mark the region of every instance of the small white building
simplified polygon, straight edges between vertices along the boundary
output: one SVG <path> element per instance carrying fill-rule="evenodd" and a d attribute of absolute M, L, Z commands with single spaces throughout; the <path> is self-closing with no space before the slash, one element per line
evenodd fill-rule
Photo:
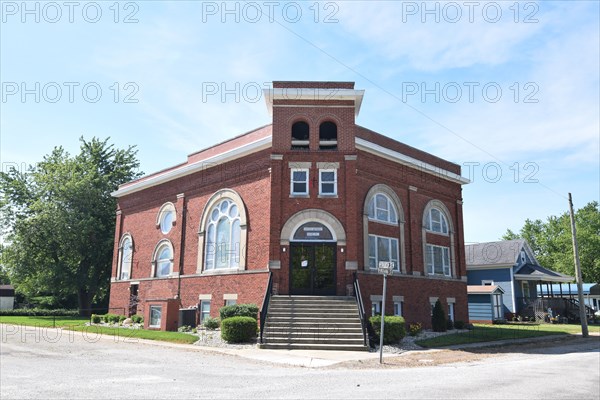
<path fill-rule="evenodd" d="M 15 291 L 13 286 L 9 285 L 0 285 L 0 310 L 13 310 L 14 306 Z"/>

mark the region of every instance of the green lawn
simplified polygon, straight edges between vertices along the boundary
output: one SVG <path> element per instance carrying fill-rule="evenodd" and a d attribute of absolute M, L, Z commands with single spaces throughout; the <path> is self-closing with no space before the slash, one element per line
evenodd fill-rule
<path fill-rule="evenodd" d="M 118 328 L 102 326 L 85 326 L 85 322 L 89 322 L 89 318 L 81 317 L 38 317 L 16 316 L 0 316 L 0 323 L 4 324 L 21 325 L 43 327 L 59 327 L 70 330 L 82 332 L 88 338 L 95 338 L 101 335 L 107 335 L 116 336 L 128 339 L 143 339 L 165 341 L 175 343 L 183 343 L 188 344 L 193 343 L 198 340 L 197 336 L 185 333 L 123 328 Z"/>
<path fill-rule="evenodd" d="M 521 339 L 542 336 L 581 333 L 581 326 L 568 324 L 519 324 L 491 325 L 475 324 L 475 329 L 471 331 L 463 333 L 445 335 L 434 338 L 422 340 L 415 342 L 420 346 L 428 348 L 482 342 L 487 342 L 510 339 Z M 589 326 L 589 332 L 600 333 L 600 326 Z"/>
<path fill-rule="evenodd" d="M 33 317 L 27 316 L 0 316 L 0 323 L 7 324 L 22 325 L 44 327 L 63 327 L 71 325 L 83 325 L 87 322 L 89 322 L 89 318 L 85 317 L 73 317 L 59 316 L 55 317 L 37 316 Z"/>

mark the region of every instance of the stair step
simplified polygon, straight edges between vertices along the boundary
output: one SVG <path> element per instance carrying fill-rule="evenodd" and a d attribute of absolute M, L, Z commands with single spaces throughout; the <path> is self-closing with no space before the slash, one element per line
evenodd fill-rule
<path fill-rule="evenodd" d="M 353 297 L 307 296 L 273 296 L 270 302 L 263 337 L 264 343 L 258 347 L 262 348 L 299 349 L 341 350 L 362 351 L 367 349 L 364 345 L 364 338 L 356 301 Z"/>
<path fill-rule="evenodd" d="M 327 350 L 350 351 L 368 351 L 368 347 L 363 345 L 334 344 L 304 344 L 282 343 L 275 343 L 269 344 L 265 343 L 263 344 L 259 344 L 259 348 L 264 349 L 270 349 L 293 350 Z"/>
<path fill-rule="evenodd" d="M 295 338 L 291 339 L 287 337 L 270 337 L 270 336 L 263 339 L 269 344 L 276 343 L 310 344 L 320 344 L 361 345 L 364 343 L 362 338 L 316 338 L 318 339 L 310 338 Z"/>

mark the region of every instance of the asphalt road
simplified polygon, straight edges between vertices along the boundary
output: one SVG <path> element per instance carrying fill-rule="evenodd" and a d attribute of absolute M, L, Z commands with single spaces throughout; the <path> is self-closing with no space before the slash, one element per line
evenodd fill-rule
<path fill-rule="evenodd" d="M 337 399 L 370 398 L 519 399 L 600 399 L 600 338 L 572 340 L 538 350 L 504 354 L 473 362 L 414 368 L 364 368 L 357 366 L 314 369 L 273 364 L 186 347 L 154 345 L 109 337 L 99 338 L 92 335 L 47 329 L 43 330 L 0 325 L 0 398 L 126 398 L 130 399 L 161 398 L 246 398 L 259 399 L 318 398 Z"/>

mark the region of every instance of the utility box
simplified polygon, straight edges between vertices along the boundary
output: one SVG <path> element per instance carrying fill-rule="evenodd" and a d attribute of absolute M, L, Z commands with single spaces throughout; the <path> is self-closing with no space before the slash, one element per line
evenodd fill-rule
<path fill-rule="evenodd" d="M 187 308 L 185 309 L 180 309 L 179 312 L 179 327 L 184 326 L 189 326 L 193 328 L 197 326 L 197 308 Z"/>

